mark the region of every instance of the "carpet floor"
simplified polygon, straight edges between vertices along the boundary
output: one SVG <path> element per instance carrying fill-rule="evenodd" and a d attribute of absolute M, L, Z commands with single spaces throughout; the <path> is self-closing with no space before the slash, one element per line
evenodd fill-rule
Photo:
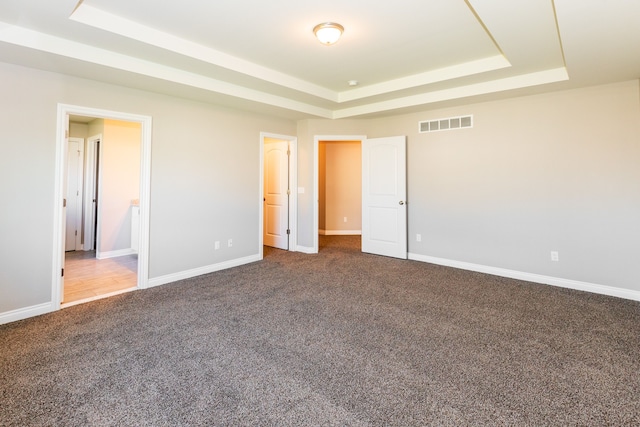
<path fill-rule="evenodd" d="M 640 303 L 632 301 L 515 280 L 412 261 L 404 261 L 360 253 L 358 236 L 322 237 L 320 253 L 314 256 L 266 248 L 264 261 L 72 307 L 57 312 L 0 326 L 0 426 L 338 426 L 585 425 L 640 426 Z"/>

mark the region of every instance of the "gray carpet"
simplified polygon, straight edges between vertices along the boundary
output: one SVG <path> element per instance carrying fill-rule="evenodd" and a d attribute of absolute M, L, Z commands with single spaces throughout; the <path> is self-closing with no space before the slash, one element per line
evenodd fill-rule
<path fill-rule="evenodd" d="M 640 303 L 410 261 L 398 260 L 358 253 L 358 237 L 325 237 L 318 256 L 268 249 L 264 261 L 167 285 L 68 308 L 56 313 L 0 326 L 0 426 L 141 426 L 216 425 L 261 426 L 590 425 L 640 425 Z"/>

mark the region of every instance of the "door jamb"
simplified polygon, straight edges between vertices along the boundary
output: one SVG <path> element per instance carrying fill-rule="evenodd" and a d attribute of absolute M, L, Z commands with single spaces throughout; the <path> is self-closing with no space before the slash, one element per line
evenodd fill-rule
<path fill-rule="evenodd" d="M 298 203 L 297 190 L 297 137 L 288 135 L 284 135 L 265 132 L 260 132 L 259 149 L 259 241 L 259 259 L 263 259 L 264 207 L 264 146 L 266 138 L 285 140 L 289 142 L 290 155 L 289 158 L 289 188 L 290 192 L 289 201 L 289 221 L 288 250 L 293 252 L 297 251 L 297 207 Z"/>
<path fill-rule="evenodd" d="M 64 238 L 63 234 L 65 217 L 63 214 L 64 160 L 66 153 L 67 128 L 69 115 L 76 115 L 141 123 L 140 203 L 140 228 L 138 258 L 138 289 L 144 289 L 148 287 L 149 276 L 148 272 L 149 258 L 149 218 L 152 127 L 152 117 L 127 113 L 59 103 L 57 109 L 56 156 L 54 194 L 54 207 L 53 218 L 54 222 L 51 300 L 54 310 L 59 310 L 61 306 L 61 283 L 62 255 Z"/>
<path fill-rule="evenodd" d="M 84 209 L 85 215 L 83 227 L 84 231 L 84 251 L 92 250 L 95 245 L 97 249 L 97 239 L 94 240 L 95 229 L 97 220 L 97 211 L 95 210 L 98 199 L 94 204 L 93 200 L 96 196 L 96 188 L 99 184 L 99 178 L 96 173 L 96 169 L 101 170 L 96 164 L 97 145 L 102 139 L 102 133 L 91 136 L 86 139 L 87 146 L 85 151 L 86 155 L 85 180 L 85 192 Z M 98 191 L 98 198 L 101 193 Z"/>
<path fill-rule="evenodd" d="M 312 253 L 319 253 L 319 186 L 319 145 L 320 141 L 363 141 L 367 139 L 367 135 L 314 135 L 313 168 L 314 201 L 313 212 L 313 248 Z"/>

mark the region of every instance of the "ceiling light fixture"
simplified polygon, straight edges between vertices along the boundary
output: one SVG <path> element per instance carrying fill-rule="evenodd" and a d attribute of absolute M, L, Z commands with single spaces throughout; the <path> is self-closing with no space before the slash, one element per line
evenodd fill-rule
<path fill-rule="evenodd" d="M 343 26 L 339 24 L 330 22 L 326 22 L 316 25 L 313 30 L 313 31 L 316 36 L 320 42 L 326 45 L 331 45 L 337 42 L 341 36 L 344 30 Z"/>

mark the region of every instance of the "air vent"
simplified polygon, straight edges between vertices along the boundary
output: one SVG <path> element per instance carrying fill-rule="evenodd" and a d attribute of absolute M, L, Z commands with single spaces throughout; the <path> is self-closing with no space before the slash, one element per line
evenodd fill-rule
<path fill-rule="evenodd" d="M 419 133 L 424 133 L 438 131 L 453 130 L 473 127 L 473 118 L 472 114 L 467 116 L 464 116 L 445 118 L 419 122 Z"/>

